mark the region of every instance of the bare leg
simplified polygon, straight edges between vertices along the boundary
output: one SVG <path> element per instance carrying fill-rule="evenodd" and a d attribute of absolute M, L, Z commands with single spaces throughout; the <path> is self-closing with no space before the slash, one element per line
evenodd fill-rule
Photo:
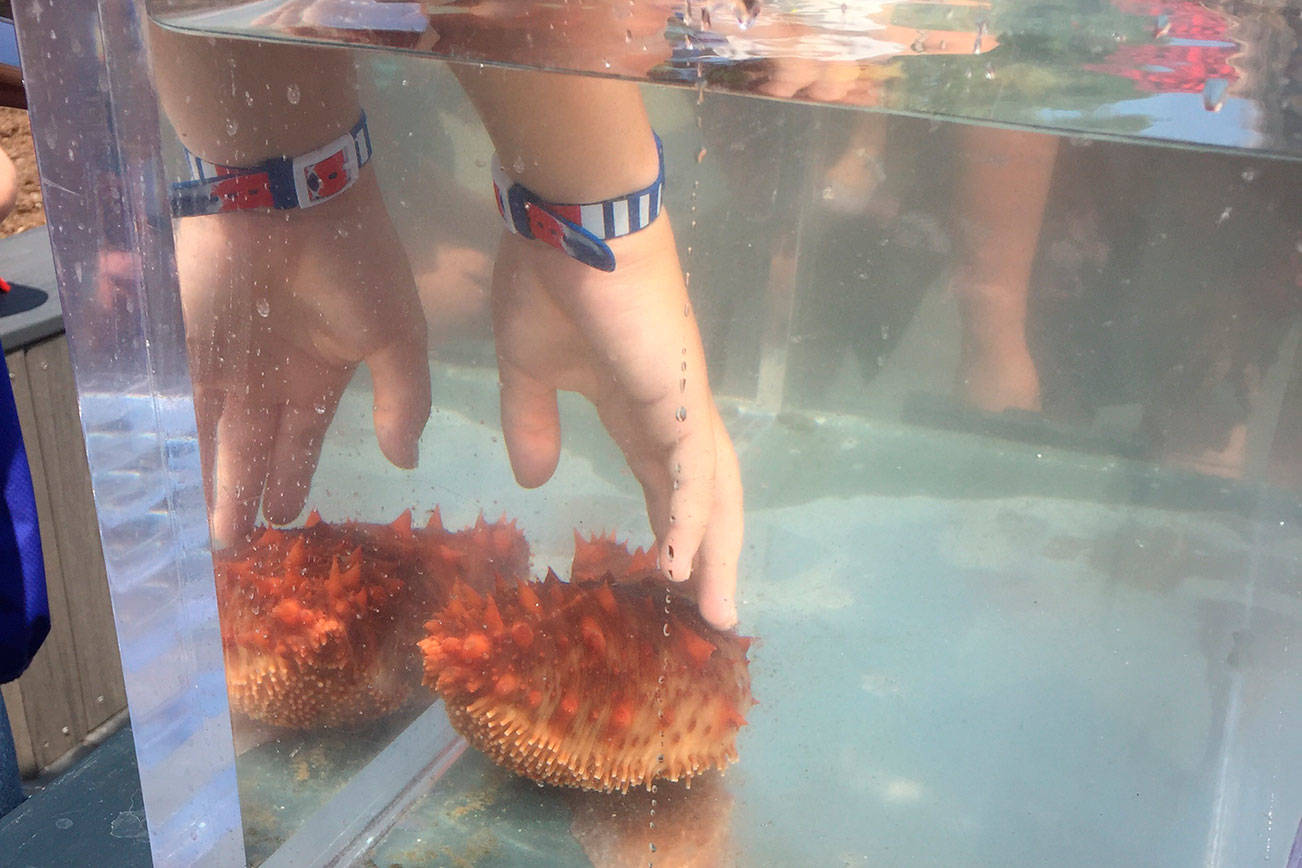
<path fill-rule="evenodd" d="M 953 284 L 962 319 L 962 353 L 956 388 L 963 400 L 980 409 L 993 412 L 1011 408 L 1038 410 L 1040 406 L 1039 379 L 1026 343 L 1026 318 L 1029 283 L 1058 146 L 1057 139 L 1047 135 L 970 126 L 962 128 L 958 153 L 965 162 L 957 193 L 959 260 Z"/>

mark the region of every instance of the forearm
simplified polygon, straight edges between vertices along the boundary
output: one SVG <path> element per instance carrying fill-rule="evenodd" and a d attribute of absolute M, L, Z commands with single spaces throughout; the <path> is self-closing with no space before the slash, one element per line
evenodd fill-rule
<path fill-rule="evenodd" d="M 635 83 L 558 74 L 457 66 L 456 74 L 480 115 L 507 173 L 545 200 L 564 203 L 595 202 L 634 191 L 654 182 L 659 168 L 650 123 Z"/>
<path fill-rule="evenodd" d="M 153 25 L 150 29 L 150 48 L 155 84 L 166 113 L 184 146 L 210 162 L 228 165 L 252 165 L 274 156 L 301 154 L 318 147 L 353 126 L 360 114 L 355 68 L 347 50 L 259 42 L 183 34 Z"/>

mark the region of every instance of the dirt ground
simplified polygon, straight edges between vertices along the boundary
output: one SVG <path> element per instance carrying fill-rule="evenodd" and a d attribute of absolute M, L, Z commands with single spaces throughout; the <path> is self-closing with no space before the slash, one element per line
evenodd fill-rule
<path fill-rule="evenodd" d="M 19 109 L 0 107 L 0 145 L 14 163 L 18 173 L 20 187 L 15 210 L 0 223 L 0 237 L 5 237 L 45 223 L 41 191 L 39 185 L 33 143 L 27 113 Z"/>

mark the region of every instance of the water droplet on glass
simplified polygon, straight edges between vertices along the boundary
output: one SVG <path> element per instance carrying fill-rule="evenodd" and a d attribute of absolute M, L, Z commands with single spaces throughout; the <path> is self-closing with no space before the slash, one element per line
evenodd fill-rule
<path fill-rule="evenodd" d="M 687 410 L 685 406 L 680 406 L 676 412 L 675 417 L 677 421 L 682 422 L 687 418 Z"/>
<path fill-rule="evenodd" d="M 1230 218 L 1232 211 L 1232 206 L 1226 206 L 1217 219 L 1216 224 L 1218 226 L 1226 222 Z"/>
<path fill-rule="evenodd" d="M 1250 183 L 1255 180 L 1257 173 L 1256 169 L 1253 168 L 1249 168 L 1244 170 L 1241 174 L 1243 181 Z"/>
<path fill-rule="evenodd" d="M 988 63 L 985 68 L 984 75 L 987 80 L 993 80 L 995 77 L 995 71 L 993 65 Z"/>
<path fill-rule="evenodd" d="M 654 843 L 650 843 L 649 846 L 649 851 L 653 853 L 656 852 L 656 846 Z"/>
<path fill-rule="evenodd" d="M 666 622 L 662 627 L 663 636 L 667 637 L 670 635 L 669 630 L 669 626 Z"/>
<path fill-rule="evenodd" d="M 225 128 L 228 136 L 234 136 L 238 130 L 238 123 L 233 119 L 227 119 L 226 121 Z"/>
<path fill-rule="evenodd" d="M 612 65 L 610 61 L 608 60 L 603 60 L 603 67 L 606 69 L 611 69 Z"/>
<path fill-rule="evenodd" d="M 698 151 L 697 158 L 697 163 L 701 164 L 705 158 L 707 154 L 707 148 L 703 147 Z"/>
<path fill-rule="evenodd" d="M 264 318 L 268 317 L 270 312 L 270 305 L 268 300 L 264 298 L 259 298 L 255 305 L 258 315 Z"/>
<path fill-rule="evenodd" d="M 64 830 L 70 829 L 74 824 L 72 820 L 66 817 L 61 817 L 55 820 L 54 824 L 57 829 Z"/>
<path fill-rule="evenodd" d="M 247 106 L 253 106 L 254 102 L 254 99 L 250 92 L 245 91 L 244 96 L 244 100 Z"/>
<path fill-rule="evenodd" d="M 633 35 L 631 30 L 626 30 L 625 39 L 626 43 L 631 43 L 633 39 Z"/>
<path fill-rule="evenodd" d="M 680 393 L 685 392 L 687 381 L 685 377 L 680 379 Z"/>
<path fill-rule="evenodd" d="M 684 361 L 680 363 L 680 369 L 684 372 L 686 372 L 687 368 L 687 363 L 688 362 Z"/>
<path fill-rule="evenodd" d="M 317 404 L 313 406 L 313 408 L 315 413 L 319 415 L 324 415 L 327 410 L 326 406 L 322 404 Z"/>
<path fill-rule="evenodd" d="M 291 84 L 287 88 L 286 95 L 288 102 L 294 105 L 298 104 L 301 98 L 301 92 L 299 86 L 296 84 Z"/>

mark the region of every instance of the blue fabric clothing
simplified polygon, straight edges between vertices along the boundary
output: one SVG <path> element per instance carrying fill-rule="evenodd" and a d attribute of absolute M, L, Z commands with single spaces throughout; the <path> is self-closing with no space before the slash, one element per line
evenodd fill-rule
<path fill-rule="evenodd" d="M 26 669 L 49 630 L 49 614 L 40 537 L 31 477 L 9 377 L 0 352 L 0 683 L 15 679 Z"/>

